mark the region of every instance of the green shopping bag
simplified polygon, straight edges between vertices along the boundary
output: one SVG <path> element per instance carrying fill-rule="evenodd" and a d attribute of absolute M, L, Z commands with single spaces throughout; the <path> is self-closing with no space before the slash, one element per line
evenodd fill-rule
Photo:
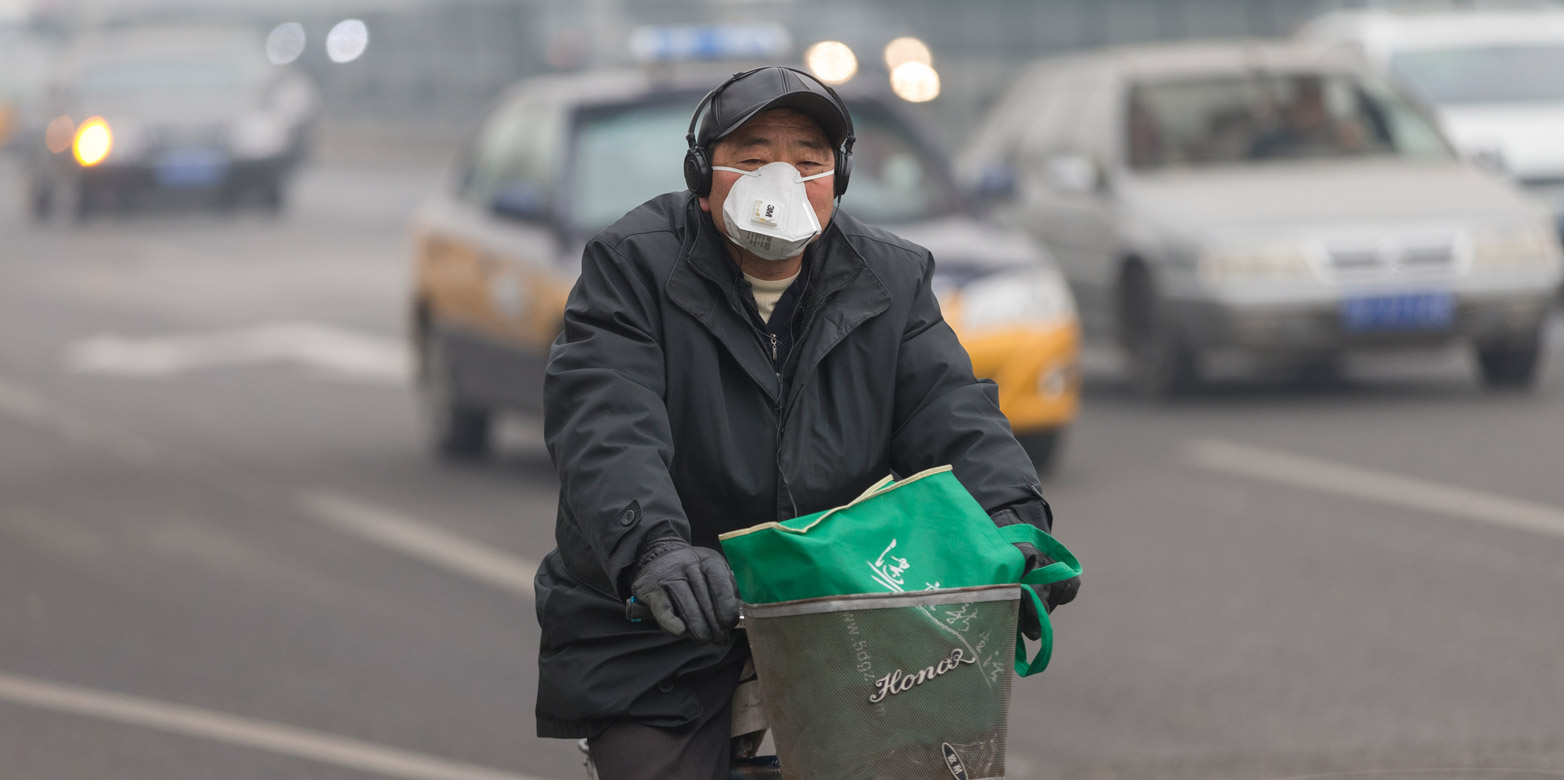
<path fill-rule="evenodd" d="M 907 592 L 1004 584 L 1047 585 L 1080 575 L 1080 565 L 1073 554 L 1049 534 L 1026 524 L 997 528 L 977 502 L 956 479 L 949 466 L 940 466 L 896 482 L 888 476 L 845 506 L 781 522 L 770 522 L 719 536 L 744 601 L 754 604 L 880 592 Z M 1016 638 L 1016 673 L 1026 677 L 1046 669 L 1052 650 L 1052 627 L 1042 601 L 1031 588 L 1025 588 L 1037 609 L 1042 630 L 1041 645 L 1030 661 L 1020 635 Z M 1057 562 L 1024 574 L 1025 556 L 1012 544 L 1027 542 Z"/>

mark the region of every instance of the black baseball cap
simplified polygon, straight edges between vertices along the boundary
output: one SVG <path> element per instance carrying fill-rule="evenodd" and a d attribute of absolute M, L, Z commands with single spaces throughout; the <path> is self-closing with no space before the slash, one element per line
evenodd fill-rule
<path fill-rule="evenodd" d="M 707 147 L 735 131 L 750 119 L 767 110 L 785 108 L 798 111 L 814 119 L 834 146 L 839 146 L 852 132 L 851 119 L 833 91 L 812 77 L 794 69 L 780 66 L 772 66 L 737 74 L 711 98 L 700 123 L 696 138 L 697 145 Z"/>

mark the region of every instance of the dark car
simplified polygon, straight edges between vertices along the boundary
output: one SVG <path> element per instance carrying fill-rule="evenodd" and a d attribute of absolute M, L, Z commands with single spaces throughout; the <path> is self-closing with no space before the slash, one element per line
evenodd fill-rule
<path fill-rule="evenodd" d="M 80 218 L 106 206 L 128 206 L 151 195 L 180 192 L 228 206 L 248 197 L 275 211 L 283 206 L 289 177 L 303 155 L 317 102 L 313 85 L 295 68 L 271 64 L 265 55 L 262 40 L 249 30 L 222 28 L 128 29 L 92 36 L 71 45 L 45 103 L 50 122 L 41 143 L 34 143 L 29 172 L 32 213 L 40 220 L 59 210 Z"/>

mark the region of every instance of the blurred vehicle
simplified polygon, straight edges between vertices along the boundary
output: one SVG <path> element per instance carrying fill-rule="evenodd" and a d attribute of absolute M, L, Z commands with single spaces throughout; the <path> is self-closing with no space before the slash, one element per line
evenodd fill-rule
<path fill-rule="evenodd" d="M 435 450 L 449 457 L 484 453 L 496 411 L 541 414 L 543 370 L 587 239 L 651 196 L 685 189 L 681 171 L 687 125 L 698 99 L 730 73 L 723 69 L 673 78 L 629 69 L 543 78 L 521 84 L 498 100 L 414 218 L 412 232 L 416 271 L 411 304 L 421 392 Z M 1072 300 L 1062 278 L 1040 249 L 1025 235 L 980 223 L 964 210 L 943 158 L 884 99 L 844 90 L 858 127 L 852 181 L 842 205 L 867 222 L 884 226 L 932 250 L 937 262 L 936 284 L 948 319 L 971 354 L 977 374 L 997 380 L 1003 409 L 1041 471 L 1053 461 L 1061 434 L 1076 413 L 1078 393 L 1078 328 Z"/>
<path fill-rule="evenodd" d="M 25 136 L 27 128 L 37 121 L 32 115 L 36 110 L 51 53 L 48 43 L 31 36 L 20 26 L 8 26 L 0 21 L 0 149 L 14 150 L 21 145 L 16 142 Z"/>
<path fill-rule="evenodd" d="M 993 192 L 1012 195 L 994 206 L 997 217 L 1031 230 L 1045 242 L 1073 285 L 1087 333 L 1117 336 L 1139 389 L 1149 396 L 1172 396 L 1197 384 L 1203 357 L 1223 350 L 1280 361 L 1312 377 L 1333 369 L 1347 350 L 1470 342 L 1489 385 L 1528 385 L 1536 373 L 1548 297 L 1560 281 L 1560 250 L 1546 211 L 1507 184 L 1460 162 L 1418 108 L 1388 85 L 1344 63 L 1300 47 L 1258 41 L 1115 49 L 1036 64 L 1001 98 L 962 161 L 968 178 Z"/>
<path fill-rule="evenodd" d="M 269 211 L 283 208 L 290 174 L 304 156 L 317 104 L 314 86 L 293 67 L 273 65 L 267 58 L 260 38 L 247 29 L 195 28 L 124 29 L 93 35 L 72 45 L 48 97 L 46 116 L 53 117 L 41 143 L 28 143 L 35 151 L 30 168 L 31 207 L 34 217 L 42 220 L 58 209 L 80 218 L 105 205 L 128 206 L 143 197 L 159 193 L 191 192 L 226 206 L 252 195 Z"/>
<path fill-rule="evenodd" d="M 1564 234 L 1564 76 L 1564 8 L 1534 3 L 1435 10 L 1417 7 L 1333 12 L 1319 17 L 1300 30 L 1300 39 L 1350 54 L 1401 79 L 1433 108 L 1445 133 L 1464 154 L 1506 170 L 1553 209 Z"/>

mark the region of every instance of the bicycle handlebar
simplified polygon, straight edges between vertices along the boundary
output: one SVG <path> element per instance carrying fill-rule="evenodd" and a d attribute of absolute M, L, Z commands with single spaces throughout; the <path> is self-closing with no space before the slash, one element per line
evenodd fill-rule
<path fill-rule="evenodd" d="M 655 620 L 651 608 L 644 603 L 639 601 L 633 596 L 625 601 L 625 616 L 628 621 L 633 622 L 649 622 Z"/>
<path fill-rule="evenodd" d="M 625 619 L 631 622 L 654 622 L 655 618 L 650 607 L 631 596 L 625 603 Z M 741 610 L 736 628 L 742 630 L 745 626 L 745 616 Z"/>

